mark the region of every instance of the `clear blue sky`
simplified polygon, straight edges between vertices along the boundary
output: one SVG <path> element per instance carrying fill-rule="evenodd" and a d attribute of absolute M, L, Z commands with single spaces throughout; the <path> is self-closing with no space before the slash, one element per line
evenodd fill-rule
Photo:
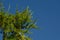
<path fill-rule="evenodd" d="M 7 1 L 3 1 L 5 8 L 8 9 L 8 3 L 10 3 L 11 7 L 10 11 L 13 13 L 14 13 L 16 5 L 17 2 L 18 6 L 18 9 L 19 7 L 20 11 L 24 9 L 28 6 L 29 6 L 29 7 L 33 12 L 33 16 L 34 18 L 38 18 L 37 25 L 37 26 L 41 28 L 41 30 L 34 30 L 32 34 L 33 35 L 31 35 L 33 40 L 60 40 L 60 0 L 5 0 Z M 0 38 L 1 40 L 2 36 L 1 38 L 2 35 L 0 34 L 1 35 Z M 7 10 L 6 9 L 6 11 L 7 11 Z"/>

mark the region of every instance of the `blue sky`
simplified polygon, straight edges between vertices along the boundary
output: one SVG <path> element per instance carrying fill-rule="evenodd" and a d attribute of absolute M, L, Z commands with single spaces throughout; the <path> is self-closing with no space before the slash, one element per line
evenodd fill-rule
<path fill-rule="evenodd" d="M 33 40 L 60 40 L 60 0 L 3 0 L 5 1 L 2 0 L 4 4 L 5 8 L 8 9 L 9 2 L 11 6 L 10 9 L 11 7 L 10 12 L 14 13 L 16 5 L 17 4 L 18 4 L 18 8 L 21 10 L 19 11 L 24 10 L 28 5 L 31 11 L 32 9 L 33 14 L 33 18 L 37 18 L 38 19 L 37 22 L 37 26 L 40 27 L 40 30 L 34 30 L 32 34 L 31 35 Z M 2 35 L 0 34 L 1 35 L 0 38 L 1 40 L 2 36 L 1 38 Z M 8 10 L 6 10 L 6 11 L 7 11 Z"/>

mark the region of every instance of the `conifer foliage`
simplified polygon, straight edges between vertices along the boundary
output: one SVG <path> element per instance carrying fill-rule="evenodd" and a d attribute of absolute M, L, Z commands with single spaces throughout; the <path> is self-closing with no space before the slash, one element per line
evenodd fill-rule
<path fill-rule="evenodd" d="M 17 9 L 15 14 L 10 14 L 10 13 L 5 11 L 1 4 L 0 5 L 0 29 L 2 30 L 3 34 L 3 40 L 30 40 L 32 39 L 24 34 L 29 34 L 31 32 L 29 32 L 32 28 L 34 28 L 32 29 L 37 28 L 35 24 L 35 20 L 30 19 L 32 18 L 32 17 L 31 13 L 29 9 L 30 8 L 27 8 L 21 12 L 17 12 L 19 11 Z"/>

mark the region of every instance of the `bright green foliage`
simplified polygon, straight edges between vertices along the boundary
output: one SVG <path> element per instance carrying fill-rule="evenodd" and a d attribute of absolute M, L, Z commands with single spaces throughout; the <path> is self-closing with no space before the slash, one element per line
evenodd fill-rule
<path fill-rule="evenodd" d="M 31 19 L 32 17 L 31 13 L 29 9 L 30 8 L 26 8 L 24 11 L 20 12 L 16 11 L 16 14 L 11 14 L 7 12 L 4 12 L 4 8 L 1 8 L 1 5 L 0 8 L 0 29 L 4 30 L 3 31 L 3 40 L 30 40 L 32 39 L 27 36 L 24 34 L 30 33 L 30 31 L 29 33 L 30 29 L 35 28 L 37 28 L 35 24 L 35 23 L 36 22 Z"/>

